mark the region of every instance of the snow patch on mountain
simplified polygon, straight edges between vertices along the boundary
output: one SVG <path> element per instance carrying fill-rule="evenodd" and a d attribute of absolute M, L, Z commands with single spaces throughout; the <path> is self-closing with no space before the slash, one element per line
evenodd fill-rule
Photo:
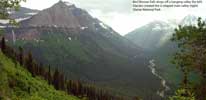
<path fill-rule="evenodd" d="M 89 27 L 81 27 L 81 30 L 84 30 L 88 28 Z"/>
<path fill-rule="evenodd" d="M 0 19 L 0 23 L 3 24 L 8 24 L 9 22 L 9 20 Z"/>
<path fill-rule="evenodd" d="M 15 19 L 16 22 L 20 22 L 28 19 L 32 17 L 24 17 L 26 18 L 21 18 Z M 9 24 L 9 20 L 0 19 L 0 24 Z"/>
<path fill-rule="evenodd" d="M 68 6 L 72 6 L 75 5 L 69 2 L 64 1 L 64 3 Z"/>
<path fill-rule="evenodd" d="M 70 37 L 68 37 L 68 40 L 71 41 L 73 39 Z"/>
<path fill-rule="evenodd" d="M 31 15 L 32 16 L 38 14 L 37 12 L 29 12 L 31 13 L 26 13 L 27 15 Z"/>
<path fill-rule="evenodd" d="M 108 29 L 108 28 L 105 24 L 101 22 L 100 24 L 99 22 L 99 25 L 106 29 Z"/>
<path fill-rule="evenodd" d="M 153 31 L 157 31 L 162 29 L 160 25 L 158 24 L 156 24 L 154 28 L 152 28 Z"/>
<path fill-rule="evenodd" d="M 24 17 L 26 18 L 22 18 L 14 19 L 18 22 L 20 22 L 28 19 L 32 17 Z"/>
<path fill-rule="evenodd" d="M 1 26 L 0 24 L 0 28 L 5 28 L 7 26 Z"/>

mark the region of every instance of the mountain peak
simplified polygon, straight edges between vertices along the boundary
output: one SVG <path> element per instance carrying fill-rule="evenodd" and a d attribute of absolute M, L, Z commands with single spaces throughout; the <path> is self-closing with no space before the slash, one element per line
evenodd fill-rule
<path fill-rule="evenodd" d="M 183 20 L 179 23 L 184 26 L 187 25 L 185 26 L 190 25 L 196 25 L 198 17 L 193 15 L 187 15 L 187 16 L 183 18 Z"/>
<path fill-rule="evenodd" d="M 52 7 L 64 9 L 74 7 L 75 9 L 75 5 L 69 2 L 60 0 L 61 1 L 59 1 L 52 6 Z"/>
<path fill-rule="evenodd" d="M 47 26 L 60 27 L 64 27 L 77 29 L 81 29 L 81 28 L 85 29 L 85 27 L 86 27 L 91 30 L 95 30 L 96 28 L 96 23 L 98 23 L 97 20 L 92 17 L 87 11 L 80 8 L 78 8 L 73 4 L 69 2 L 65 2 L 61 0 L 55 4 L 51 7 L 39 12 L 38 14 L 33 16 L 29 19 L 25 21 L 23 21 L 21 25 L 26 27 L 31 26 L 35 27 L 38 26 Z"/>
<path fill-rule="evenodd" d="M 64 1 L 60 0 L 60 1 L 55 4 L 55 5 L 66 6 L 73 6 L 75 5 L 67 1 Z"/>

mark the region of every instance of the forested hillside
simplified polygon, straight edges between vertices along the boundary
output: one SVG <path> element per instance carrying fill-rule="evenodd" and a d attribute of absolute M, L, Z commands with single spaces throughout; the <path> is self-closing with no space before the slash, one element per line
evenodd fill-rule
<path fill-rule="evenodd" d="M 40 77 L 33 77 L 32 74 L 25 69 L 18 63 L 13 63 L 15 62 L 11 59 L 7 57 L 0 51 L 0 100 L 80 100 L 80 99 L 74 96 L 68 95 L 66 92 L 58 91 L 52 86 L 47 83 L 48 82 L 44 80 Z"/>
<path fill-rule="evenodd" d="M 36 80 L 41 80 L 46 83 L 41 83 L 47 85 L 54 90 L 58 90 L 65 91 L 61 93 L 75 96 L 78 98 L 84 99 L 95 100 L 124 100 L 129 98 L 127 97 L 119 96 L 111 93 L 104 89 L 99 88 L 92 84 L 84 82 L 82 82 L 79 80 L 71 80 L 70 77 L 66 77 L 63 73 L 57 69 L 51 69 L 50 65 L 46 66 L 40 63 L 36 62 L 31 53 L 32 52 L 26 53 L 25 53 L 23 48 L 19 47 L 19 51 L 7 45 L 4 37 L 2 37 L 2 39 L 0 43 L 1 53 L 2 58 L 1 61 L 2 78 L 1 80 L 3 85 L 2 86 L 5 90 L 6 91 L 10 91 L 10 88 L 17 92 L 22 91 L 21 93 L 16 96 L 20 98 L 20 99 L 29 97 L 25 96 L 23 92 L 25 92 L 29 95 L 34 92 L 38 97 L 38 91 L 40 91 L 40 95 L 42 95 L 44 91 L 49 91 L 46 89 L 42 88 L 35 83 L 34 84 L 36 78 Z M 8 83 L 3 83 L 4 79 L 8 80 Z M 61 98 L 57 98 L 54 100 L 62 100 Z M 3 88 L 0 92 L 4 93 Z M 14 77 L 15 76 L 10 76 L 10 74 L 13 75 L 17 75 Z M 16 87 L 18 87 L 18 90 L 16 90 Z M 8 72 L 8 74 L 6 73 L 4 72 Z M 45 96 L 49 96 L 49 94 L 47 95 Z M 56 97 L 56 95 L 53 96 Z M 26 73 L 28 74 L 23 74 Z M 20 79 L 15 79 L 18 78 Z M 31 83 L 30 81 L 31 78 Z M 43 89 L 45 90 L 40 90 Z"/>

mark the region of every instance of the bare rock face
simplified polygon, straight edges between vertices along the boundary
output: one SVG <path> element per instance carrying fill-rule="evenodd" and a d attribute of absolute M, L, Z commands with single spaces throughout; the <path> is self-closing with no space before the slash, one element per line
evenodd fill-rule
<path fill-rule="evenodd" d="M 75 7 L 76 6 L 72 4 L 67 2 L 59 1 L 59 2 L 55 4 L 51 7 L 40 12 L 39 13 L 28 20 L 25 21 L 21 24 L 24 26 L 51 26 L 60 27 L 75 28 L 79 28 L 83 27 L 94 28 L 95 26 L 94 18 L 93 18 L 85 11 L 79 8 Z"/>

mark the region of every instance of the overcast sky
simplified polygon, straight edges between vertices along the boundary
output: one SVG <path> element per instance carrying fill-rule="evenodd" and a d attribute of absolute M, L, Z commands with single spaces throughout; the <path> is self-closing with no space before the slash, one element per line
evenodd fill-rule
<path fill-rule="evenodd" d="M 192 9 L 187 9 L 183 8 L 179 9 L 169 9 L 158 12 L 136 12 L 132 11 L 132 0 L 64 0 L 62 1 L 67 1 L 76 5 L 76 6 L 86 10 L 94 17 L 98 18 L 106 24 L 110 26 L 116 31 L 123 35 L 127 34 L 127 33 L 132 31 L 137 28 L 142 26 L 152 21 L 159 20 L 165 20 L 163 21 L 170 19 L 176 19 L 177 21 L 190 14 L 198 16 L 205 17 L 206 15 L 205 10 L 206 12 L 206 4 L 204 1 L 198 8 Z M 38 9 L 41 10 L 49 7 L 59 1 L 60 0 L 27 0 L 27 2 L 21 4 L 22 6 L 34 9 Z"/>

